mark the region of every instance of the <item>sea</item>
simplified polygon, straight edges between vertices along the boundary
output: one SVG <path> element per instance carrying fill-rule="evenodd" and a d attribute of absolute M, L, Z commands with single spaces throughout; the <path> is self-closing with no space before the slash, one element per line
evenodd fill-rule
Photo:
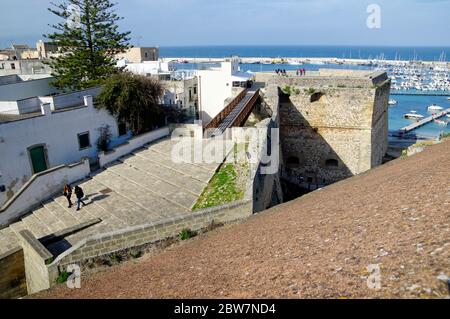
<path fill-rule="evenodd" d="M 160 57 L 165 58 L 221 58 L 233 56 L 248 57 L 268 57 L 272 58 L 285 57 L 331 57 L 349 59 L 367 59 L 441 61 L 450 61 L 450 47 L 407 47 L 331 46 L 184 46 L 177 47 L 160 47 Z M 450 92 L 446 92 L 449 96 L 396 95 L 394 90 L 391 97 L 399 103 L 389 109 L 389 129 L 392 141 L 399 141 L 393 135 L 401 128 L 412 122 L 404 118 L 404 114 L 414 111 L 425 116 L 431 115 L 426 111 L 429 105 L 436 104 L 446 108 L 450 107 Z M 443 133 L 450 133 L 450 124 L 446 126 L 438 124 L 432 122 L 414 131 L 415 138 L 422 139 L 433 139 Z M 241 71 L 262 72 L 272 71 L 276 69 L 297 70 L 299 66 L 284 64 L 244 64 L 240 65 Z M 353 69 L 370 70 L 372 67 L 345 64 L 341 65 L 329 64 L 325 65 L 305 64 L 300 67 L 312 71 L 322 68 Z M 175 68 L 184 69 L 196 69 L 199 65 L 187 63 L 189 64 L 177 64 Z M 443 121 L 450 121 L 448 117 Z"/>

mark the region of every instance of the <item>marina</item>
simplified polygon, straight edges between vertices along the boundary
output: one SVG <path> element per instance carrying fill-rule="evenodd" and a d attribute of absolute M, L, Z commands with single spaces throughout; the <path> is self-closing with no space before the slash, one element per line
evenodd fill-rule
<path fill-rule="evenodd" d="M 450 113 L 450 108 L 447 109 L 437 114 L 434 114 L 428 117 L 416 122 L 402 128 L 399 131 L 400 134 L 406 134 L 411 132 L 418 128 L 423 126 L 431 122 L 441 123 L 439 122 L 435 122 L 439 119 L 445 116 Z"/>

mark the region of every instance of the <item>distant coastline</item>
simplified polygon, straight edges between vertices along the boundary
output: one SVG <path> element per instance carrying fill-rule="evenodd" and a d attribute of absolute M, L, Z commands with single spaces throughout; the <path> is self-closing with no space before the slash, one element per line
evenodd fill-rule
<path fill-rule="evenodd" d="M 257 57 L 239 57 L 242 63 L 252 64 L 261 63 L 271 63 L 275 64 L 280 61 L 286 61 L 297 62 L 307 64 L 331 64 L 362 65 L 367 64 L 377 59 L 350 59 L 331 57 Z M 175 60 L 180 61 L 184 61 L 188 63 L 213 63 L 223 61 L 223 59 L 227 58 L 226 56 L 219 58 L 194 58 L 186 56 L 181 57 L 162 57 L 165 61 Z M 450 64 L 448 61 L 438 61 L 416 60 L 416 62 L 420 62 L 426 65 L 445 65 Z M 388 64 L 403 63 L 407 63 L 412 60 L 383 60 L 383 62 Z"/>
<path fill-rule="evenodd" d="M 367 60 L 382 59 L 380 60 L 421 61 L 439 61 L 450 62 L 450 47 L 399 47 L 377 46 L 370 47 L 366 46 L 311 46 L 307 45 L 301 46 L 279 46 L 273 45 L 259 46 L 251 45 L 247 46 L 237 45 L 235 46 L 194 46 L 160 47 L 160 56 L 163 58 L 210 59 L 223 59 L 224 57 L 237 56 L 242 58 L 269 59 L 277 58 L 294 59 L 313 59 L 317 58 L 326 59 Z"/>

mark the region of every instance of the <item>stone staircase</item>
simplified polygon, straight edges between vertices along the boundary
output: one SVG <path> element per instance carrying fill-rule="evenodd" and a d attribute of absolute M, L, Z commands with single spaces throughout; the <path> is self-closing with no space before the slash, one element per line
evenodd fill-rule
<path fill-rule="evenodd" d="M 16 234 L 24 229 L 28 229 L 35 237 L 40 238 L 68 228 L 73 227 L 98 217 L 102 222 L 69 237 L 69 242 L 75 243 L 79 239 L 93 234 L 111 231 L 168 218 L 191 213 L 191 209 L 221 163 L 207 164 L 179 164 L 172 161 L 170 155 L 171 150 L 175 142 L 168 140 L 163 140 L 130 154 L 111 164 L 104 170 L 95 174 L 91 178 L 80 183 L 84 191 L 87 206 L 76 212 L 76 205 L 69 209 L 66 198 L 62 195 L 46 201 L 42 205 L 20 221 L 0 231 L 0 256 L 14 249 L 20 248 Z M 215 143 L 209 140 L 202 143 Z M 75 195 L 71 198 L 75 204 Z"/>

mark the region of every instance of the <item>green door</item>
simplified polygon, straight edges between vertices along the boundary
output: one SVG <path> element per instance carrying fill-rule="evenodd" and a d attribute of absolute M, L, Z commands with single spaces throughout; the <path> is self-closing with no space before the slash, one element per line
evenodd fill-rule
<path fill-rule="evenodd" d="M 33 168 L 33 173 L 36 174 L 43 171 L 47 170 L 47 165 L 45 157 L 45 151 L 44 146 L 33 147 L 29 152 Z"/>

